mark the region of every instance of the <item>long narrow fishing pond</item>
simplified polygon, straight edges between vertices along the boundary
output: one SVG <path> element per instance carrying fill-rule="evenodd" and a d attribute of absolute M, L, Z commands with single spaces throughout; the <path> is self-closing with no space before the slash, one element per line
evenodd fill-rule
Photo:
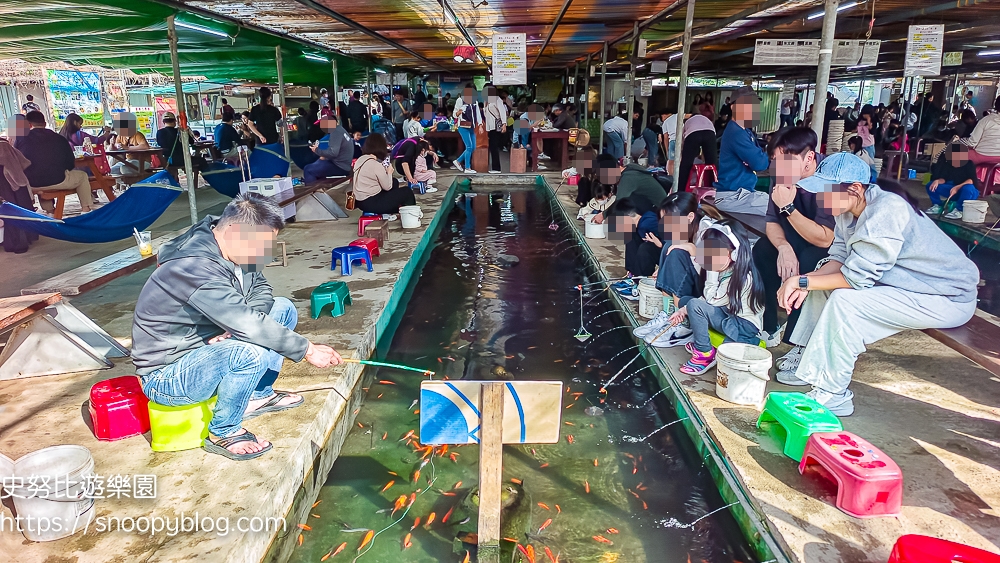
<path fill-rule="evenodd" d="M 504 446 L 503 561 L 528 561 L 515 544 L 534 554 L 535 562 L 749 562 L 755 559 L 681 428 L 648 365 L 637 354 L 635 342 L 610 304 L 609 293 L 597 284 L 584 294 L 584 318 L 591 337 L 583 342 L 575 338 L 580 322 L 580 293 L 575 286 L 589 281 L 576 241 L 554 223 L 548 195 L 535 189 L 480 190 L 458 196 L 387 350 L 386 361 L 435 370 L 438 378 L 467 379 L 559 380 L 565 383 L 562 435 L 559 444 Z M 419 443 L 419 374 L 382 368 L 366 384 L 365 402 L 314 508 L 292 561 L 441 562 L 475 560 L 477 513 L 478 445 L 428 449 Z M 618 373 L 604 395 L 599 390 Z"/>

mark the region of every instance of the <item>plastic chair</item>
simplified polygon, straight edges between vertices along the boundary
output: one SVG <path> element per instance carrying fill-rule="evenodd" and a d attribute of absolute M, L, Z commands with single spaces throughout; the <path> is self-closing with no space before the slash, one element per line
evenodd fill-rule
<path fill-rule="evenodd" d="M 710 195 L 715 195 L 714 181 L 718 179 L 718 173 L 715 165 L 705 164 L 693 164 L 687 180 L 686 189 L 696 194 L 699 201 Z M 706 184 L 705 180 L 706 172 L 711 172 L 713 180 Z M 694 179 L 694 184 L 691 183 Z"/>
<path fill-rule="evenodd" d="M 725 335 L 716 331 L 712 329 L 709 329 L 709 335 L 711 344 L 713 348 L 717 348 L 724 343 L 725 339 Z M 758 346 L 766 349 L 766 342 L 760 339 Z"/>
<path fill-rule="evenodd" d="M 914 534 L 908 534 L 898 538 L 889 557 L 888 563 L 951 563 L 955 562 L 970 563 L 1000 563 L 1000 554 L 994 553 L 977 548 L 946 540 Z"/>
<path fill-rule="evenodd" d="M 359 218 L 358 223 L 358 235 L 356 236 L 362 237 L 365 233 L 365 229 L 367 225 L 371 223 L 382 219 L 381 215 L 376 214 L 374 215 L 363 215 Z"/>
<path fill-rule="evenodd" d="M 981 198 L 995 192 L 1000 191 L 1000 177 L 997 176 L 1000 174 L 1000 164 L 983 163 L 976 165 L 976 175 L 982 186 L 982 191 Z"/>
<path fill-rule="evenodd" d="M 364 261 L 367 266 L 368 271 L 373 271 L 372 259 L 370 254 L 366 248 L 355 246 L 345 246 L 332 249 L 331 256 L 331 270 L 335 269 L 338 259 L 341 264 L 341 276 L 348 276 L 352 275 L 352 265 L 354 261 Z"/>
<path fill-rule="evenodd" d="M 836 506 L 848 515 L 858 518 L 899 515 L 901 510 L 903 482 L 901 470 L 892 459 L 867 441 L 850 432 L 814 433 L 809 436 L 799 467 L 800 474 L 804 474 L 808 466 L 816 464 L 822 467 L 838 485 Z"/>
<path fill-rule="evenodd" d="M 349 243 L 349 246 L 355 246 L 365 248 L 369 251 L 369 253 L 373 258 L 380 256 L 380 252 L 377 239 L 364 237 L 355 240 Z"/>
<path fill-rule="evenodd" d="M 173 407 L 158 404 L 150 401 L 148 405 L 151 434 L 151 447 L 153 451 L 177 451 L 200 448 L 209 434 L 208 426 L 213 416 L 213 412 L 218 396 L 214 396 L 205 401 L 193 404 Z"/>
<path fill-rule="evenodd" d="M 840 420 L 827 409 L 814 400 L 801 393 L 770 392 L 767 397 L 764 408 L 755 424 L 759 429 L 764 422 L 777 422 L 786 432 L 783 453 L 795 461 L 801 461 L 809 435 L 818 432 L 839 432 L 843 430 Z"/>
<path fill-rule="evenodd" d="M 129 375 L 105 380 L 93 385 L 90 391 L 89 411 L 95 436 L 100 441 L 114 441 L 142 434 L 150 430 L 149 412 L 147 405 L 149 401 L 143 393 L 138 377 Z"/>
<path fill-rule="evenodd" d="M 345 282 L 339 281 L 325 282 L 312 291 L 310 296 L 311 310 L 311 315 L 314 319 L 318 318 L 326 307 L 333 305 L 331 316 L 337 317 L 345 314 L 346 309 L 345 305 L 352 305 L 352 299 L 348 288 Z"/>

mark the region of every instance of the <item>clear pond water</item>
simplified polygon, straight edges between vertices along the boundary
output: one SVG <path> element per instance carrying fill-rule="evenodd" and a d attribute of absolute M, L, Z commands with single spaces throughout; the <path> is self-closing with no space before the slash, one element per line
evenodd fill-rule
<path fill-rule="evenodd" d="M 511 189 L 458 196 L 389 346 L 384 360 L 437 371 L 437 378 L 561 380 L 565 385 L 562 435 L 559 444 L 504 446 L 504 484 L 510 506 L 503 514 L 502 535 L 524 546 L 531 545 L 537 562 L 549 561 L 545 548 L 561 562 L 747 562 L 755 560 L 679 425 L 663 427 L 677 419 L 643 359 L 636 359 L 635 342 L 611 308 L 606 292 L 585 293 L 587 328 L 594 336 L 582 343 L 573 337 L 580 325 L 578 284 L 588 281 L 577 247 L 564 228 L 553 231 L 549 199 L 541 191 Z M 468 498 L 478 482 L 478 446 L 436 448 L 432 456 L 407 434 L 419 434 L 418 374 L 383 368 L 366 381 L 365 403 L 314 508 L 292 562 L 318 562 L 346 541 L 346 548 L 326 561 L 393 562 L 461 562 L 468 553 L 475 562 L 476 513 Z M 504 561 L 527 561 L 510 541 L 504 541 Z M 603 396 L 599 388 L 620 371 L 617 381 Z M 370 529 L 377 534 L 364 549 L 357 550 Z M 402 496 L 407 506 L 393 513 L 394 502 Z"/>

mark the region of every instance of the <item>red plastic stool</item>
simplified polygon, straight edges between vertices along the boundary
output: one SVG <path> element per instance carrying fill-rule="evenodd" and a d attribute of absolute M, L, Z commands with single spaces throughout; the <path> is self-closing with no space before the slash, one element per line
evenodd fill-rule
<path fill-rule="evenodd" d="M 1000 186 L 1000 164 L 984 163 L 975 165 L 976 174 L 983 187 L 981 197 L 984 197 L 999 190 L 996 189 Z"/>
<path fill-rule="evenodd" d="M 349 243 L 349 246 L 356 246 L 366 248 L 369 252 L 370 256 L 374 258 L 380 256 L 380 253 L 377 240 L 373 238 L 359 238 Z"/>
<path fill-rule="evenodd" d="M 800 474 L 804 473 L 809 465 L 818 464 L 828 472 L 838 484 L 838 491 L 836 505 L 842 511 L 857 518 L 899 515 L 901 508 L 903 484 L 901 470 L 893 460 L 867 441 L 847 431 L 816 433 L 809 436 L 799 467 Z"/>
<path fill-rule="evenodd" d="M 149 401 L 142 390 L 137 376 L 123 376 L 99 382 L 92 387 L 90 393 L 89 410 L 96 439 L 104 441 L 113 441 L 142 434 L 150 430 L 150 425 L 147 405 Z"/>
<path fill-rule="evenodd" d="M 382 220 L 382 215 L 362 215 L 358 221 L 358 236 L 360 237 L 365 234 L 365 229 L 367 226 L 369 224 L 376 221 Z"/>
<path fill-rule="evenodd" d="M 718 173 L 715 165 L 703 164 L 693 164 L 687 180 L 686 190 L 696 194 L 699 201 L 710 195 L 714 195 L 715 189 L 713 185 L 714 181 L 718 179 Z M 706 172 L 712 172 L 713 181 L 706 184 L 705 179 Z"/>
<path fill-rule="evenodd" d="M 955 562 L 970 563 L 1000 563 L 1000 555 L 977 548 L 945 540 L 919 535 L 910 534 L 899 537 L 896 542 L 887 563 L 951 563 Z"/>

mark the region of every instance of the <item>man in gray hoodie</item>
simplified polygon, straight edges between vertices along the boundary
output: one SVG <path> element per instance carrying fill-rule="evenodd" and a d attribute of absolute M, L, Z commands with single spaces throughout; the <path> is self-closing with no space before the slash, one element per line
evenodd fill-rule
<path fill-rule="evenodd" d="M 303 397 L 271 389 L 285 357 L 297 362 L 304 359 L 319 368 L 340 364 L 341 356 L 329 346 L 312 343 L 293 331 L 297 321 L 297 311 L 289 299 L 272 296 L 272 289 L 260 271 L 271 259 L 276 234 L 283 226 L 282 212 L 275 203 L 256 194 L 243 194 L 231 200 L 220 217 L 207 216 L 183 235 L 163 246 L 159 251 L 157 268 L 142 289 L 134 312 L 132 357 L 144 392 L 152 402 L 169 406 L 191 405 L 218 396 L 204 449 L 239 461 L 260 456 L 272 447 L 243 428 L 240 421 L 266 413 L 289 409 L 303 403 Z"/>
<path fill-rule="evenodd" d="M 319 159 L 303 167 L 304 182 L 308 184 L 333 176 L 347 176 L 351 175 L 354 150 L 354 142 L 350 133 L 339 124 L 338 119 L 334 114 L 321 118 L 320 126 L 328 134 L 310 147 L 314 153 L 319 156 Z"/>

